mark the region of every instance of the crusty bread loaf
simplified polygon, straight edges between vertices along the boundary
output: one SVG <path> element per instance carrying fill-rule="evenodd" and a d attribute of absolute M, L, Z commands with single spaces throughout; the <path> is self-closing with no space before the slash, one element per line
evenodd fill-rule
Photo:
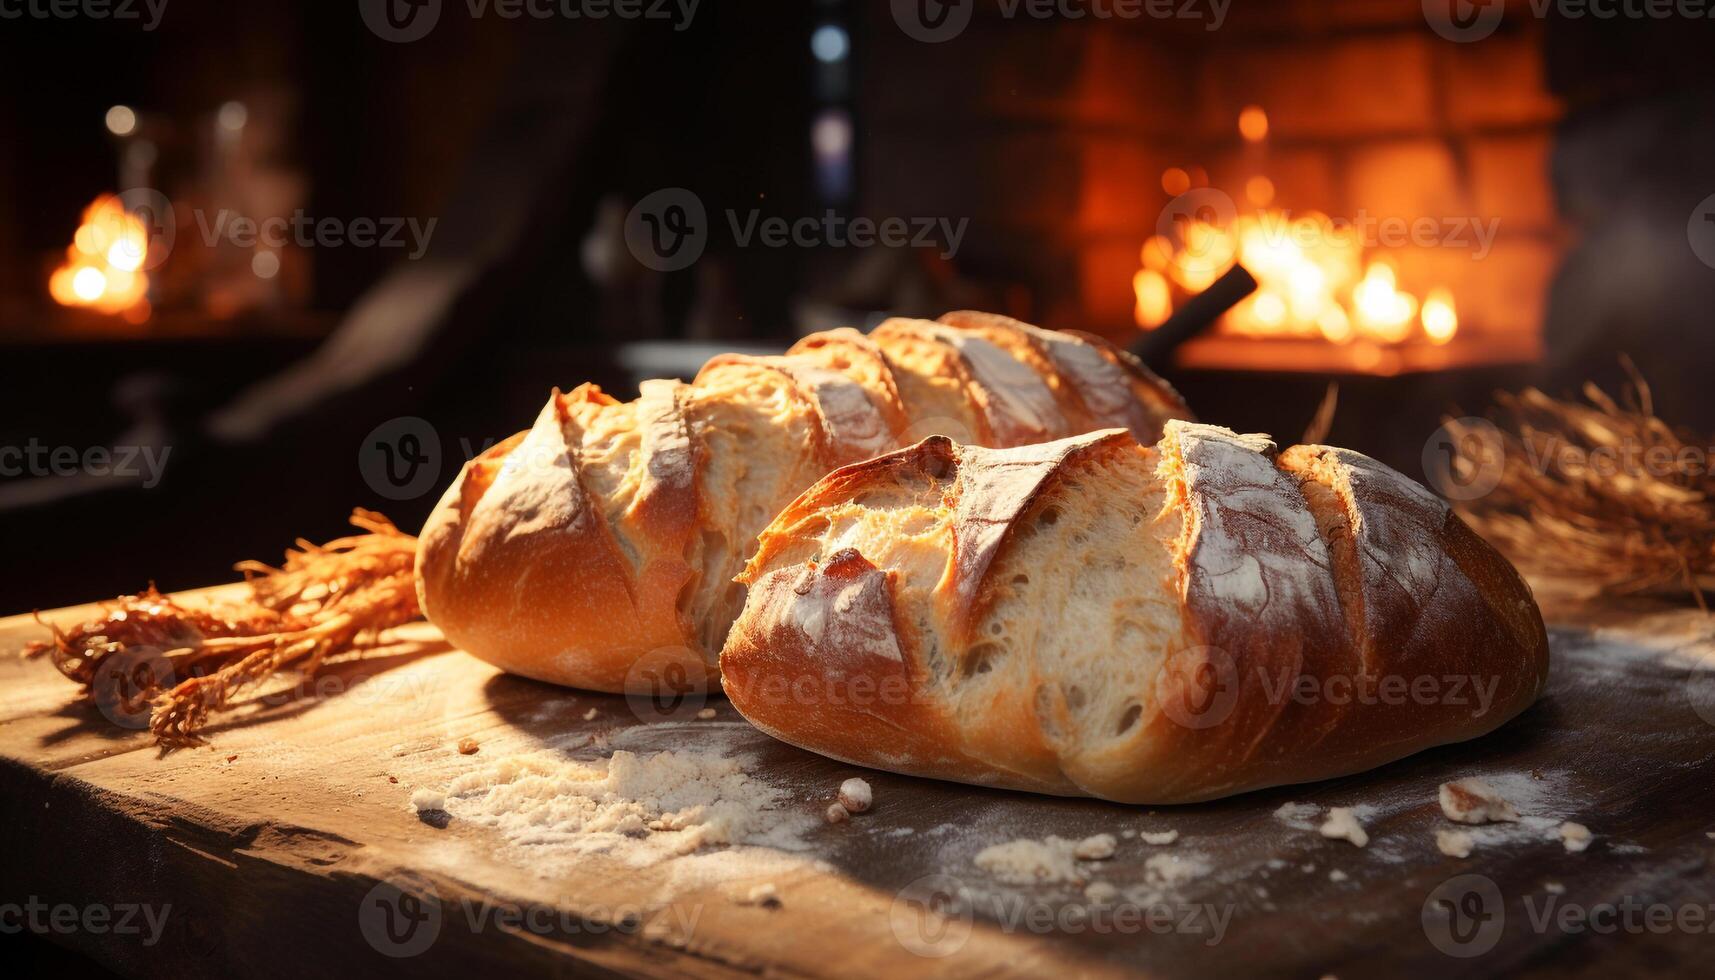
<path fill-rule="evenodd" d="M 750 595 L 720 657 L 726 694 L 751 723 L 788 742 L 842 760 L 905 773 L 1051 793 L 1153 803 L 1186 802 L 1351 773 L 1433 746 L 1485 734 L 1524 710 L 1543 688 L 1548 662 L 1546 634 L 1528 587 L 1509 564 L 1467 529 L 1442 501 L 1413 482 L 1357 452 L 1303 445 L 1278 454 L 1268 438 L 1175 421 L 1153 448 L 1116 429 L 1002 451 L 960 446 L 942 437 L 838 470 L 805 492 L 769 525 L 742 577 Z"/>
<path fill-rule="evenodd" d="M 649 689 L 670 674 L 676 683 L 705 683 L 717 677 L 716 654 L 746 595 L 734 579 L 753 550 L 756 534 L 795 496 L 831 470 L 937 434 L 999 447 L 1051 440 L 1101 427 L 1126 426 L 1141 439 L 1155 440 L 1167 419 L 1190 417 L 1178 394 L 1129 355 L 1094 337 L 1052 332 L 988 314 L 953 313 L 937 321 L 889 320 L 867 336 L 849 328 L 811 335 L 779 357 L 719 356 L 707 364 L 692 383 L 646 381 L 637 400 L 620 403 L 589 384 L 551 397 L 532 427 L 470 461 L 436 507 L 421 535 L 417 567 L 419 599 L 426 614 L 453 643 L 509 672 L 604 692 Z"/>

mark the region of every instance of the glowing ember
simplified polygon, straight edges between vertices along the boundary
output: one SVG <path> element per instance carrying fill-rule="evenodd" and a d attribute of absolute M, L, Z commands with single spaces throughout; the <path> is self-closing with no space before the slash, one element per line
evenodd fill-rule
<path fill-rule="evenodd" d="M 1436 345 L 1449 343 L 1459 329 L 1452 294 L 1445 288 L 1432 289 L 1423 299 L 1399 288 L 1396 271 L 1386 260 L 1366 259 L 1363 235 L 1349 223 L 1338 223 L 1316 211 L 1296 215 L 1270 207 L 1276 195 L 1275 183 L 1260 172 L 1245 180 L 1244 196 L 1251 208 L 1234 210 L 1231 200 L 1226 200 L 1227 224 L 1213 223 L 1206 208 L 1178 221 L 1169 236 L 1153 235 L 1141 248 L 1141 268 L 1134 276 L 1135 322 L 1145 330 L 1158 326 L 1171 315 L 1175 298 L 1207 289 L 1236 262 L 1243 265 L 1257 280 L 1258 289 L 1222 319 L 1217 331 L 1241 336 L 1319 338 L 1338 344 L 1361 343 L 1395 345 L 1422 338 Z M 1246 143 L 1262 144 L 1269 138 L 1270 122 L 1263 108 L 1252 104 L 1241 111 L 1237 126 Z M 1202 169 L 1173 167 L 1162 173 L 1162 188 L 1176 197 L 1194 187 L 1208 187 Z"/>
<path fill-rule="evenodd" d="M 151 310 L 147 300 L 148 276 L 142 271 L 148 253 L 149 239 L 147 227 L 135 216 L 127 212 L 118 197 L 104 194 L 86 209 L 66 255 L 66 261 L 51 274 L 48 285 L 50 294 L 60 305 L 89 308 L 101 313 L 120 315 L 129 322 L 141 323 L 148 319 Z"/>
<path fill-rule="evenodd" d="M 1431 341 L 1437 344 L 1443 344 L 1451 340 L 1457 330 L 1458 319 L 1450 292 L 1444 289 L 1437 289 L 1430 292 L 1424 302 L 1422 310 L 1422 321 L 1425 332 Z"/>
<path fill-rule="evenodd" d="M 1134 277 L 1137 324 L 1147 330 L 1162 323 L 1171 312 L 1174 289 L 1187 294 L 1204 290 L 1237 261 L 1254 275 L 1260 288 L 1231 311 L 1220 325 L 1221 332 L 1249 336 L 1321 337 L 1336 344 L 1364 340 L 1398 345 L 1420 335 L 1436 344 L 1447 343 L 1457 331 L 1458 321 L 1451 292 L 1436 288 L 1424 300 L 1398 287 L 1396 271 L 1386 260 L 1365 260 L 1363 243 L 1356 231 L 1317 213 L 1295 218 L 1278 211 L 1263 210 L 1241 215 L 1227 228 L 1196 219 L 1181 224 L 1177 243 L 1158 235 L 1147 240 L 1140 255 L 1143 268 Z"/>

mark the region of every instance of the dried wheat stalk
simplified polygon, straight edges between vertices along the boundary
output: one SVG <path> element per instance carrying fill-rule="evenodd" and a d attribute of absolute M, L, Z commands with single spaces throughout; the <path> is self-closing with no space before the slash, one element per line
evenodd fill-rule
<path fill-rule="evenodd" d="M 1469 451 L 1455 460 L 1464 480 L 1476 476 L 1483 467 L 1503 466 L 1493 491 L 1460 506 L 1463 517 L 1521 567 L 1553 575 L 1575 575 L 1609 593 L 1631 593 L 1664 589 L 1689 593 L 1707 610 L 1703 589 L 1715 567 L 1715 476 L 1710 475 L 1711 442 L 1679 433 L 1655 415 L 1648 386 L 1628 361 L 1625 365 L 1633 380 L 1618 403 L 1592 383 L 1583 387 L 1588 404 L 1555 399 L 1535 389 L 1497 396 L 1502 426 L 1483 432 L 1449 421 L 1460 446 L 1500 446 L 1500 459 L 1477 459 Z"/>
<path fill-rule="evenodd" d="M 105 696 L 125 709 L 147 703 L 150 729 L 162 745 L 194 744 L 210 714 L 226 708 L 240 690 L 293 665 L 311 674 L 329 655 L 373 648 L 384 630 L 420 618 L 413 577 L 415 538 L 400 531 L 382 515 L 360 509 L 353 512 L 351 523 L 365 532 L 317 545 L 301 539 L 279 569 L 254 561 L 239 563 L 252 592 L 249 600 L 185 606 L 153 589 L 103 605 L 103 616 L 66 631 L 52 625 L 53 639 L 28 644 L 24 656 L 49 655 L 62 674 L 83 686 L 87 697 Z"/>

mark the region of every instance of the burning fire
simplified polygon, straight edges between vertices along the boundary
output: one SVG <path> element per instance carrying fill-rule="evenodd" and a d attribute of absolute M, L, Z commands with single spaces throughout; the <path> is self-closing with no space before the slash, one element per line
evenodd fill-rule
<path fill-rule="evenodd" d="M 63 263 L 51 275 L 48 288 L 54 300 L 64 306 L 83 307 L 105 314 L 118 314 L 131 323 L 141 323 L 149 319 L 148 274 L 143 271 L 149 244 L 148 230 L 141 220 L 127 211 L 116 195 L 102 195 L 85 210 Z"/>
<path fill-rule="evenodd" d="M 1247 183 L 1247 197 L 1257 208 L 1220 225 L 1197 215 L 1178 222 L 1174 240 L 1159 234 L 1147 239 L 1141 250 L 1141 268 L 1133 275 L 1136 324 L 1152 330 L 1172 314 L 1175 294 L 1199 293 L 1211 285 L 1237 261 L 1257 279 L 1258 290 L 1231 310 L 1219 326 L 1220 332 L 1253 337 L 1319 337 L 1339 345 L 1362 341 L 1393 345 L 1420 338 L 1437 345 L 1448 343 L 1459 329 L 1452 293 L 1439 287 L 1421 298 L 1399 288 L 1396 270 L 1386 259 L 1367 259 L 1360 231 L 1317 212 L 1294 216 L 1285 211 L 1264 207 L 1273 197 L 1273 183 L 1258 175 Z M 1268 137 L 1267 117 L 1259 107 L 1251 106 L 1240 117 L 1240 131 L 1248 143 L 1260 143 Z M 1176 196 L 1191 185 L 1185 171 L 1174 167 L 1163 174 L 1163 187 Z"/>
<path fill-rule="evenodd" d="M 1394 267 L 1384 259 L 1365 260 L 1363 243 L 1352 229 L 1341 227 L 1319 213 L 1293 219 L 1281 211 L 1267 210 L 1239 217 L 1227 228 L 1195 218 L 1181 225 L 1179 245 L 1162 236 L 1152 236 L 1141 249 L 1142 268 L 1134 275 L 1135 319 L 1139 326 L 1151 330 L 1172 314 L 1175 287 L 1188 294 L 1203 291 L 1237 261 L 1257 279 L 1258 291 L 1231 310 L 1220 326 L 1223 332 L 1247 336 L 1319 337 L 1340 344 L 1363 340 L 1396 345 L 1418 336 L 1438 345 L 1452 340 L 1459 323 L 1450 291 L 1440 287 L 1422 299 L 1399 288 Z"/>

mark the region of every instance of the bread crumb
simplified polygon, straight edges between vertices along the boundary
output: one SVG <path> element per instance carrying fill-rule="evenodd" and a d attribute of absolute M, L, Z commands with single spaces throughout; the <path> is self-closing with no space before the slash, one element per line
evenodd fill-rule
<path fill-rule="evenodd" d="M 457 749 L 460 754 L 467 755 L 471 755 L 477 753 L 480 748 L 479 743 L 473 738 L 468 737 L 461 740 L 457 745 Z"/>
<path fill-rule="evenodd" d="M 590 721 L 595 719 L 599 713 L 597 708 L 592 707 L 585 712 L 582 717 L 584 721 Z"/>
<path fill-rule="evenodd" d="M 713 708 L 702 708 L 696 714 L 697 720 L 710 720 L 716 717 L 717 711 Z"/>
<path fill-rule="evenodd" d="M 863 779 L 854 777 L 843 781 L 838 792 L 838 802 L 848 811 L 853 814 L 865 812 L 872 806 L 873 794 L 871 786 Z"/>
<path fill-rule="evenodd" d="M 227 763 L 231 763 L 237 760 L 239 756 L 236 754 L 229 754 L 225 760 Z"/>
<path fill-rule="evenodd" d="M 1075 857 L 1085 860 L 1105 860 L 1110 858 L 1115 854 L 1117 846 L 1116 839 L 1110 834 L 1098 834 L 1086 838 L 1078 843 L 1074 850 Z"/>
<path fill-rule="evenodd" d="M 1479 779 L 1469 778 L 1442 783 L 1439 788 L 1439 802 L 1444 813 L 1449 819 L 1466 824 L 1480 824 L 1492 822 L 1519 822 L 1519 814 L 1510 802 L 1506 800 L 1489 784 Z"/>
<path fill-rule="evenodd" d="M 1559 836 L 1567 852 L 1576 853 L 1586 851 L 1592 840 L 1592 834 L 1584 824 L 1569 821 L 1561 823 L 1558 829 Z"/>
<path fill-rule="evenodd" d="M 1347 881 L 1349 877 L 1343 870 L 1335 868 L 1331 870 L 1328 875 L 1329 881 L 1337 883 Z"/>
<path fill-rule="evenodd" d="M 1096 904 L 1111 904 L 1119 897 L 1119 889 L 1112 884 L 1104 881 L 1093 881 L 1085 888 L 1084 895 L 1087 900 Z"/>
<path fill-rule="evenodd" d="M 1144 843 L 1156 846 L 1163 846 L 1173 844 L 1178 838 L 1179 834 L 1177 830 L 1169 830 L 1161 832 L 1141 832 L 1139 836 Z"/>
<path fill-rule="evenodd" d="M 744 897 L 739 900 L 739 904 L 750 906 L 761 906 L 767 908 L 779 908 L 783 904 L 773 883 L 763 883 L 752 887 Z"/>
<path fill-rule="evenodd" d="M 1361 848 L 1367 845 L 1369 838 L 1367 833 L 1354 815 L 1352 809 L 1347 807 L 1332 807 L 1329 812 L 1328 817 L 1319 829 L 1321 836 L 1331 839 L 1343 839 Z"/>
<path fill-rule="evenodd" d="M 1557 882 L 1546 882 L 1543 886 L 1544 891 L 1550 894 L 1557 895 L 1563 895 L 1566 890 L 1564 884 Z"/>
<path fill-rule="evenodd" d="M 850 813 L 842 804 L 835 802 L 828 807 L 825 813 L 826 821 L 830 824 L 838 824 L 847 821 L 850 817 Z"/>
<path fill-rule="evenodd" d="M 427 788 L 418 788 L 413 793 L 410 800 L 409 808 L 418 813 L 437 811 L 444 811 L 446 807 L 446 795 Z"/>
<path fill-rule="evenodd" d="M 1474 840 L 1470 834 L 1464 831 L 1440 829 L 1436 833 L 1436 843 L 1440 852 L 1445 855 L 1460 858 L 1468 857 L 1471 853 L 1474 845 Z"/>

